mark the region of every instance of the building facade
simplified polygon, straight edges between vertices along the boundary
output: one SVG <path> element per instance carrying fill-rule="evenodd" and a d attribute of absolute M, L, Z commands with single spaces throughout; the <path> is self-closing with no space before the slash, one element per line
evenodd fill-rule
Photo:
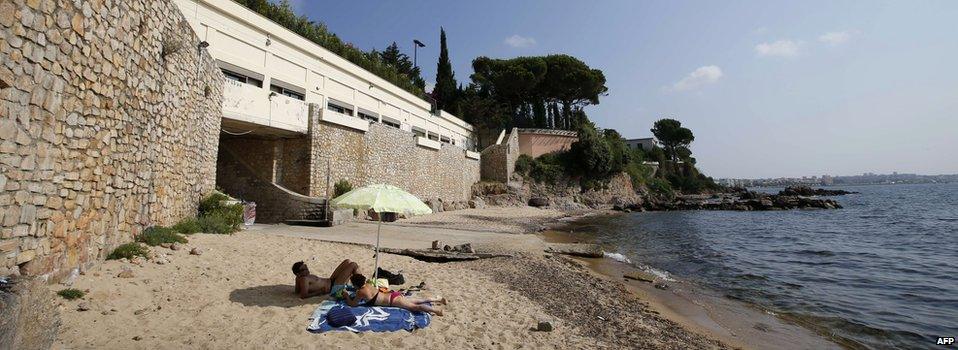
<path fill-rule="evenodd" d="M 639 149 L 645 151 L 649 151 L 654 148 L 658 144 L 654 138 L 638 138 L 636 139 L 628 139 L 624 140 L 627 146 L 631 149 Z"/>
<path fill-rule="evenodd" d="M 573 131 L 550 129 L 535 129 L 522 128 L 513 130 L 518 136 L 518 143 L 519 153 L 535 158 L 545 154 L 566 151 L 570 148 L 572 144 L 578 140 L 577 133 Z"/>
<path fill-rule="evenodd" d="M 430 103 L 254 12 L 230 0 L 174 0 L 226 78 L 223 89 L 223 118 L 218 169 L 217 185 L 232 194 L 260 203 L 303 202 L 294 194 L 322 198 L 332 196 L 333 184 L 345 180 L 355 187 L 376 183 L 386 183 L 398 186 L 425 200 L 439 199 L 448 202 L 469 201 L 471 185 L 479 180 L 479 153 L 475 152 L 474 130 L 471 125 L 444 111 L 434 112 Z M 231 176 L 222 169 L 239 169 L 244 176 Z M 288 191 L 295 195 L 277 198 Z M 281 219 L 270 214 L 270 221 Z M 307 209 L 287 212 L 311 212 Z"/>

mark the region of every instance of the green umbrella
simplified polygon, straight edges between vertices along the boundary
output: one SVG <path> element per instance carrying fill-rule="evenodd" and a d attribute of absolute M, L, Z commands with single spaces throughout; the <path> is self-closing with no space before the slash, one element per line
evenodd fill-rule
<path fill-rule="evenodd" d="M 379 218 L 379 224 L 377 228 L 376 255 L 374 274 L 374 282 L 378 276 L 380 240 L 382 213 L 400 213 L 406 216 L 432 214 L 432 209 L 413 195 L 397 187 L 384 184 L 375 184 L 352 190 L 331 200 L 332 207 L 353 209 L 364 211 L 371 209 L 377 213 Z"/>

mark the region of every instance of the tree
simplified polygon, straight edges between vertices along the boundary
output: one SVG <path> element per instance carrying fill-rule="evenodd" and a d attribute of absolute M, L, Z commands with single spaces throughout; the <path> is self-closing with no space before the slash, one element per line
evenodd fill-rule
<path fill-rule="evenodd" d="M 443 28 L 441 28 L 440 39 L 440 53 L 437 70 L 436 82 L 432 94 L 434 99 L 436 100 L 437 108 L 449 111 L 455 111 L 455 104 L 457 89 L 457 85 L 451 63 L 449 57 L 447 48 L 446 35 Z"/>
<path fill-rule="evenodd" d="M 687 150 L 694 140 L 694 136 L 691 130 L 682 126 L 678 120 L 666 118 L 655 122 L 651 131 L 653 134 L 664 146 L 666 155 L 674 162 L 680 158 L 684 159 L 690 156 L 691 152 Z"/>
<path fill-rule="evenodd" d="M 510 128 L 514 126 L 529 126 L 570 130 L 576 130 L 588 119 L 582 107 L 592 104 L 598 104 L 600 96 L 605 95 L 608 90 L 604 75 L 600 70 L 591 68 L 581 61 L 568 55 L 550 55 L 534 57 L 519 57 L 511 59 L 493 59 L 485 57 L 476 58 L 473 62 L 474 74 L 470 77 L 481 95 L 492 99 L 507 112 L 512 115 L 498 128 Z"/>
<path fill-rule="evenodd" d="M 396 42 L 392 42 L 383 52 L 375 52 L 382 63 L 386 65 L 394 68 L 400 73 L 406 75 L 410 82 L 424 90 L 425 82 L 421 75 L 420 68 L 415 66 L 409 56 L 401 52 Z"/>

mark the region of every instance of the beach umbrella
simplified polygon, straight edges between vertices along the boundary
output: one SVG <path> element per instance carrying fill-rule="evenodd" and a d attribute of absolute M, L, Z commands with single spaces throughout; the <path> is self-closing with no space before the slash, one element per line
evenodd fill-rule
<path fill-rule="evenodd" d="M 379 219 L 377 230 L 374 276 L 374 281 L 378 278 L 379 256 L 382 214 L 388 212 L 404 214 L 407 218 L 414 215 L 424 215 L 432 213 L 431 208 L 413 195 L 397 187 L 384 184 L 374 184 L 354 189 L 331 200 L 330 205 L 337 208 L 345 208 L 366 211 L 370 209 L 376 212 Z"/>

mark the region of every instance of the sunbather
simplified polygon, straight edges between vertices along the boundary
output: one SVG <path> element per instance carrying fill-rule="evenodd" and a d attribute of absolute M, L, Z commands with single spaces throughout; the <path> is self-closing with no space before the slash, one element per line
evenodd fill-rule
<path fill-rule="evenodd" d="M 446 304 L 446 299 L 425 299 L 406 297 L 400 292 L 375 286 L 371 281 L 367 281 L 366 277 L 358 273 L 353 275 L 350 279 L 353 286 L 357 286 L 357 290 L 354 297 L 345 293 L 344 299 L 349 306 L 388 306 L 397 307 L 413 311 L 419 311 L 432 313 L 439 316 L 443 316 L 443 312 L 441 308 L 431 306 L 425 303 Z"/>
<path fill-rule="evenodd" d="M 350 277 L 354 274 L 359 272 L 359 265 L 347 259 L 341 262 L 332 273 L 329 278 L 322 278 L 315 275 L 311 274 L 306 264 L 301 261 L 293 264 L 292 269 L 295 276 L 295 293 L 301 298 L 305 298 L 328 294 L 332 297 L 337 299 L 341 299 L 343 292 L 346 288 Z"/>

